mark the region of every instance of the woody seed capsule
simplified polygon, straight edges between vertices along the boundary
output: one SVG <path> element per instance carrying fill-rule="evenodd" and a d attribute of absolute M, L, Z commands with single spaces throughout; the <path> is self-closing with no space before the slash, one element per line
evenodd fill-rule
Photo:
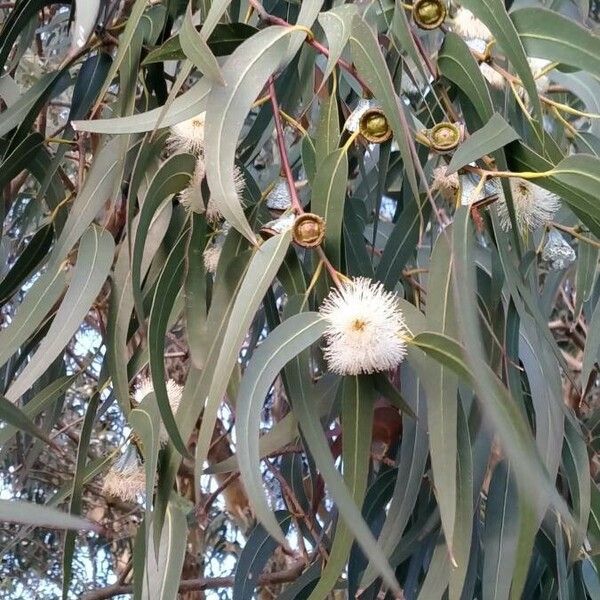
<path fill-rule="evenodd" d="M 392 131 L 385 115 L 380 108 L 374 107 L 366 111 L 360 118 L 359 127 L 360 134 L 370 143 L 382 143 L 388 140 L 392 137 Z"/>
<path fill-rule="evenodd" d="M 300 246 L 307 248 L 313 248 L 319 246 L 324 239 L 326 227 L 324 219 L 318 215 L 311 213 L 306 213 L 296 218 L 292 233 L 294 242 Z"/>
<path fill-rule="evenodd" d="M 460 128 L 454 124 L 446 122 L 442 122 L 434 126 L 428 133 L 429 140 L 433 149 L 439 152 L 446 152 L 455 149 L 461 141 L 462 133 Z"/>
<path fill-rule="evenodd" d="M 416 0 L 413 5 L 412 13 L 414 22 L 421 28 L 427 30 L 432 30 L 438 28 L 444 21 L 446 17 L 447 11 L 443 1 L 441 0 Z"/>

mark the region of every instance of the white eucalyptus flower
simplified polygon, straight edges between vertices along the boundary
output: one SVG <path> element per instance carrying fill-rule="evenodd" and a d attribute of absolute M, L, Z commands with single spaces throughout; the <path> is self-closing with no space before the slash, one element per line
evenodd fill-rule
<path fill-rule="evenodd" d="M 111 467 L 105 477 L 103 483 L 103 490 L 107 495 L 118 498 L 126 502 L 137 502 L 140 496 L 144 495 L 146 486 L 145 472 L 136 450 L 133 446 L 129 446 L 127 449 Z"/>
<path fill-rule="evenodd" d="M 196 168 L 188 186 L 181 192 L 180 199 L 181 204 L 188 210 L 201 214 L 205 213 L 206 220 L 212 224 L 224 218 L 211 195 L 205 205 L 201 186 L 205 173 L 205 166 L 201 156 L 197 162 Z M 236 193 L 241 204 L 242 202 L 242 197 L 245 187 L 245 183 L 243 175 L 237 164 L 234 168 L 234 182 Z"/>
<path fill-rule="evenodd" d="M 187 187 L 180 193 L 180 203 L 189 211 L 200 214 L 205 211 L 204 201 L 202 195 L 201 185 L 206 173 L 205 164 L 202 156 L 200 156 L 197 161 L 194 171 Z"/>
<path fill-rule="evenodd" d="M 449 175 L 446 174 L 447 168 L 446 164 L 433 169 L 433 177 L 431 185 L 431 189 L 433 193 L 440 193 L 445 200 L 449 202 L 453 202 L 459 190 L 459 179 L 456 172 Z"/>
<path fill-rule="evenodd" d="M 504 78 L 501 74 L 488 64 L 484 62 L 479 65 L 480 70 L 482 74 L 489 84 L 496 89 L 500 89 L 504 88 L 506 82 Z"/>
<path fill-rule="evenodd" d="M 329 325 L 324 333 L 327 344 L 324 353 L 329 369 L 335 373 L 343 375 L 353 375 L 383 371 L 395 368 L 406 356 L 406 338 L 408 331 L 395 294 L 385 290 L 382 284 L 360 276 L 343 285 L 342 289 L 333 289 L 322 304 L 319 311 Z"/>
<path fill-rule="evenodd" d="M 174 382 L 171 378 L 166 384 L 166 385 L 170 408 L 175 415 L 180 405 L 183 389 L 183 387 Z M 154 392 L 154 388 L 151 380 L 147 378 L 144 378 L 134 395 L 134 401 L 139 405 L 147 395 Z M 165 445 L 169 440 L 169 436 L 161 420 L 159 435 L 160 443 Z"/>
<path fill-rule="evenodd" d="M 521 232 L 532 231 L 552 219 L 554 215 L 560 207 L 559 197 L 527 180 L 519 178 L 510 178 L 510 184 L 515 210 L 516 221 Z M 502 193 L 499 200 L 495 203 L 502 228 L 506 231 L 510 230 L 511 226 L 507 203 Z"/>
<path fill-rule="evenodd" d="M 171 134 L 168 141 L 169 146 L 172 150 L 181 152 L 202 153 L 204 145 L 205 125 L 205 119 L 206 113 L 203 112 L 198 115 L 175 125 L 170 128 Z"/>
<path fill-rule="evenodd" d="M 205 268 L 208 273 L 212 274 L 216 273 L 217 268 L 222 248 L 221 246 L 215 243 L 211 243 L 203 252 L 203 263 Z"/>
<path fill-rule="evenodd" d="M 461 7 L 458 10 L 454 18 L 453 26 L 453 30 L 464 39 L 469 40 L 475 39 L 482 40 L 487 43 L 493 38 L 492 34 L 488 27 L 469 10 Z"/>

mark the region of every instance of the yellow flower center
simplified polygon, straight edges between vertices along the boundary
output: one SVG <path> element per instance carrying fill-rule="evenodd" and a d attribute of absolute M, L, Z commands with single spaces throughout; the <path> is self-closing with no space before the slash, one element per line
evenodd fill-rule
<path fill-rule="evenodd" d="M 354 319 L 351 326 L 353 331 L 360 332 L 364 331 L 367 325 L 367 324 L 364 320 L 357 318 L 355 319 Z"/>

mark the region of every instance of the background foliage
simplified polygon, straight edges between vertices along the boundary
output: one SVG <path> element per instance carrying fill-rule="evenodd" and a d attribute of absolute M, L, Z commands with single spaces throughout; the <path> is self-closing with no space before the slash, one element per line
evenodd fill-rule
<path fill-rule="evenodd" d="M 7 598 L 322 598 L 329 597 L 404 598 L 600 598 L 600 490 L 598 486 L 600 291 L 597 270 L 600 229 L 600 74 L 599 3 L 589 0 L 466 0 L 445 4 L 449 13 L 438 29 L 419 28 L 410 5 L 398 1 L 248 0 L 19 0 L 0 3 L 0 182 L 2 191 L 0 376 L 0 449 L 3 467 L 0 494 L 1 594 Z M 322 354 L 323 321 L 316 311 L 333 284 L 343 276 L 366 276 L 397 292 L 411 335 L 407 358 L 394 372 L 342 377 L 328 372 Z M 562 200 L 553 220 L 530 232 L 504 226 L 496 209 L 503 193 L 511 223 L 517 224 L 509 173 L 521 173 Z M 279 183 L 297 211 L 311 211 L 327 221 L 325 242 L 313 250 L 294 243 L 289 228 L 264 240 L 278 214 L 268 208 L 269 192 Z M 174 148 L 167 129 L 205 111 L 205 176 L 198 193 L 224 216 L 216 221 L 185 199 L 197 158 Z M 377 145 L 348 131 L 347 120 L 364 97 L 381 108 L 394 137 Z M 102 487 L 111 467 L 125 453 L 145 471 L 145 492 L 117 498 Z M 481 47 L 457 27 L 458 3 L 484 22 L 494 41 Z M 431 149 L 431 128 L 442 122 L 459 123 L 463 140 L 454 152 Z M 185 387 L 178 407 L 169 402 L 169 378 Z M 203 252 L 220 250 L 216 273 L 207 272 Z M 150 376 L 155 390 L 140 401 L 133 393 Z M 503 192 L 479 177 L 500 170 Z M 447 194 L 450 171 L 459 172 L 460 187 Z M 542 74 L 531 58 L 547 59 Z"/>

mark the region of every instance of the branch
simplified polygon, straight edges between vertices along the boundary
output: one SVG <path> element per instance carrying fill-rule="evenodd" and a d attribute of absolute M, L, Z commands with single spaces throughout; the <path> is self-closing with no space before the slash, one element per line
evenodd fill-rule
<path fill-rule="evenodd" d="M 233 587 L 234 583 L 234 577 L 199 578 L 180 581 L 179 592 L 196 591 L 211 589 Z M 279 584 L 294 581 L 302 572 L 305 566 L 305 561 L 300 561 L 290 568 L 279 572 L 266 574 L 259 576 L 257 585 L 259 586 Z M 131 584 L 124 585 L 118 583 L 105 588 L 88 592 L 82 596 L 82 600 L 105 600 L 121 594 L 130 594 L 134 591 Z"/>

